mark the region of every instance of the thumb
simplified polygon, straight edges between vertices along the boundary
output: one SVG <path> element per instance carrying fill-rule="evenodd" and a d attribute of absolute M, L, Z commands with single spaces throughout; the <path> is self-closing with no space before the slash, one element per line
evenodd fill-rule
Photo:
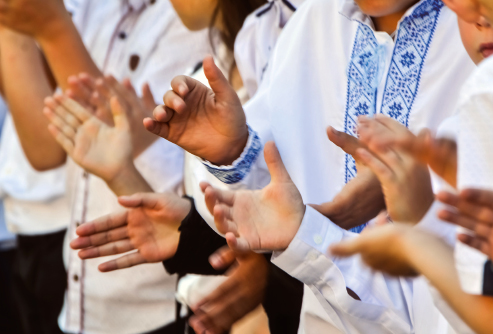
<path fill-rule="evenodd" d="M 205 75 L 209 82 L 211 88 L 215 94 L 218 101 L 235 102 L 239 99 L 236 93 L 225 76 L 224 75 L 214 62 L 213 57 L 209 56 L 204 59 L 203 66 Z"/>
<path fill-rule="evenodd" d="M 327 134 L 330 141 L 340 148 L 346 153 L 351 155 L 354 157 L 357 149 L 363 146 L 359 139 L 346 133 L 338 131 L 332 127 L 327 128 Z"/>
<path fill-rule="evenodd" d="M 153 208 L 157 207 L 159 203 L 158 198 L 155 193 L 137 193 L 130 196 L 120 196 L 118 199 L 119 204 L 127 208 L 136 208 L 138 207 Z"/>
<path fill-rule="evenodd" d="M 292 181 L 286 169 L 282 160 L 279 152 L 274 142 L 270 141 L 265 144 L 264 150 L 264 154 L 265 160 L 271 176 L 271 183 L 277 183 L 292 182 Z"/>
<path fill-rule="evenodd" d="M 155 109 L 157 105 L 149 85 L 148 83 L 145 83 L 142 88 L 142 101 L 144 105 L 144 107 L 148 110 L 153 110 Z"/>
<path fill-rule="evenodd" d="M 119 99 L 115 96 L 111 98 L 110 102 L 111 110 L 115 126 L 115 128 L 119 129 L 126 130 L 130 129 L 130 126 L 127 115 L 125 111 L 122 106 L 121 101 L 120 103 Z"/>

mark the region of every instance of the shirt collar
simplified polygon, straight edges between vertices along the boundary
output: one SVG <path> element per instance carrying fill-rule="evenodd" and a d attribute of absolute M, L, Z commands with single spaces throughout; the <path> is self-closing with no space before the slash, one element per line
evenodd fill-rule
<path fill-rule="evenodd" d="M 367 15 L 361 11 L 361 10 L 354 0 L 340 0 L 340 6 L 339 13 L 344 16 L 351 20 L 357 21 L 368 25 L 374 28 L 371 18 Z M 408 10 L 405 14 L 401 20 L 410 15 L 415 11 L 418 6 L 424 2 L 433 0 L 421 0 L 414 5 L 410 8 Z"/>

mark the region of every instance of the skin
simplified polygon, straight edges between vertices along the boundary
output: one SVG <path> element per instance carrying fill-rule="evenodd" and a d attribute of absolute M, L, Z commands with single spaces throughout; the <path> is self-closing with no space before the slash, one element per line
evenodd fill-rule
<path fill-rule="evenodd" d="M 202 30 L 207 28 L 210 26 L 212 17 L 215 9 L 217 7 L 218 1 L 216 0 L 171 0 L 172 5 L 183 23 L 189 30 L 196 31 Z"/>
<path fill-rule="evenodd" d="M 476 333 L 488 334 L 492 331 L 491 319 L 493 315 L 493 298 L 466 294 L 461 288 L 454 260 L 453 249 L 438 237 L 415 228 L 400 224 L 391 224 L 381 227 L 367 229 L 359 237 L 331 246 L 331 255 L 346 257 L 360 253 L 364 262 L 374 269 L 396 276 L 414 276 L 418 273 L 424 275 L 438 290 L 446 301 L 454 310 Z"/>
<path fill-rule="evenodd" d="M 481 189 L 464 189 L 458 195 L 443 191 L 438 194 L 438 199 L 449 206 L 449 207 L 438 212 L 439 218 L 449 222 L 463 227 L 471 231 L 474 234 L 460 234 L 458 237 L 460 241 L 484 253 L 491 259 L 493 258 L 493 192 Z"/>
<path fill-rule="evenodd" d="M 397 28 L 398 22 L 409 8 L 418 2 L 417 0 L 357 0 L 355 1 L 363 12 L 371 17 L 377 31 L 383 31 L 392 34 Z"/>
<path fill-rule="evenodd" d="M 482 17 L 479 17 L 478 21 L 474 23 L 470 23 L 460 18 L 458 20 L 461 37 L 463 43 L 470 57 L 475 62 L 473 63 L 478 64 L 493 53 L 493 30 L 487 20 Z M 488 49 L 484 47 L 488 45 Z"/>
<path fill-rule="evenodd" d="M 128 210 L 100 218 L 80 226 L 76 231 L 78 237 L 69 244 L 73 250 L 80 250 L 79 255 L 82 259 L 87 259 L 126 253 L 133 250 L 137 250 L 137 252 L 126 254 L 117 259 L 106 262 L 99 266 L 99 271 L 106 272 L 127 268 L 146 263 L 154 263 L 161 262 L 172 257 L 176 252 L 178 245 L 180 234 L 178 229 L 182 221 L 189 213 L 191 206 L 190 202 L 170 193 L 159 194 L 153 193 L 137 193 L 131 196 L 119 197 L 119 203 Z"/>
<path fill-rule="evenodd" d="M 463 20 L 473 24 L 479 21 L 483 16 L 489 23 L 493 22 L 493 4 L 488 0 L 444 0 L 443 2 L 452 10 Z"/>
<path fill-rule="evenodd" d="M 427 212 L 434 200 L 430 176 L 427 166 L 416 160 L 408 150 L 382 145 L 382 141 L 390 137 L 398 137 L 400 133 L 408 133 L 408 129 L 384 115 L 374 119 L 360 117 L 358 123 L 358 131 L 361 142 L 367 145 L 368 149 L 359 148 L 357 154 L 364 164 L 373 171 L 381 183 L 389 216 L 395 221 L 413 224 L 417 224 Z"/>
<path fill-rule="evenodd" d="M 116 195 L 127 195 L 137 192 L 148 192 L 153 190 L 133 165 L 132 142 L 129 119 L 127 115 L 129 111 L 124 109 L 121 102 L 115 97 L 111 101 L 111 110 L 113 117 L 114 126 L 109 126 L 75 101 L 65 96 L 57 94 L 52 98 L 47 98 L 44 112 L 50 121 L 49 130 L 53 136 L 77 164 L 84 167 L 87 171 L 102 178 Z M 121 147 L 122 149 L 114 151 L 113 147 Z"/>
<path fill-rule="evenodd" d="M 220 232 L 226 235 L 226 239 L 231 249 L 238 252 L 262 250 L 282 250 L 286 249 L 296 234 L 304 215 L 305 209 L 300 193 L 292 181 L 284 166 L 278 151 L 273 142 L 268 142 L 265 146 L 264 151 L 265 159 L 271 175 L 271 183 L 263 189 L 255 191 L 247 190 L 242 190 L 235 192 L 215 189 L 206 183 L 201 184 L 209 211 L 214 215 L 216 226 Z"/>

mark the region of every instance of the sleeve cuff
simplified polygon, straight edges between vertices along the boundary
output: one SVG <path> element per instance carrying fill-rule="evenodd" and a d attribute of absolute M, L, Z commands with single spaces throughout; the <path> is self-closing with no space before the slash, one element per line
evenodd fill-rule
<path fill-rule="evenodd" d="M 249 138 L 246 146 L 243 152 L 239 158 L 232 163 L 234 164 L 227 166 L 217 166 L 203 159 L 202 162 L 209 172 L 222 182 L 228 184 L 234 184 L 243 180 L 247 176 L 250 171 L 252 166 L 257 159 L 262 147 L 260 139 L 257 133 L 248 125 L 249 134 Z"/>
<path fill-rule="evenodd" d="M 306 212 L 298 232 L 293 240 L 286 250 L 282 252 L 274 252 L 272 262 L 292 276 L 307 284 L 313 284 L 317 282 L 332 265 L 333 261 L 328 261 L 327 250 L 330 245 L 343 239 L 344 233 L 342 229 L 334 224 L 330 223 L 327 218 L 311 207 L 307 206 Z"/>

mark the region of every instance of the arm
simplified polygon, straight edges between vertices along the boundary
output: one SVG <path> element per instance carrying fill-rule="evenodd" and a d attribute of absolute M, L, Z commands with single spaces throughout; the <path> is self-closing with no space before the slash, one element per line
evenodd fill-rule
<path fill-rule="evenodd" d="M 7 29 L 0 29 L 0 43 L 2 51 L 0 54 L 5 96 L 24 151 L 30 163 L 35 169 L 44 170 L 62 165 L 65 161 L 66 155 L 63 149 L 50 134 L 47 128 L 49 122 L 42 114 L 44 98 L 52 94 L 53 90 L 49 83 L 44 71 L 41 54 L 32 38 Z"/>

